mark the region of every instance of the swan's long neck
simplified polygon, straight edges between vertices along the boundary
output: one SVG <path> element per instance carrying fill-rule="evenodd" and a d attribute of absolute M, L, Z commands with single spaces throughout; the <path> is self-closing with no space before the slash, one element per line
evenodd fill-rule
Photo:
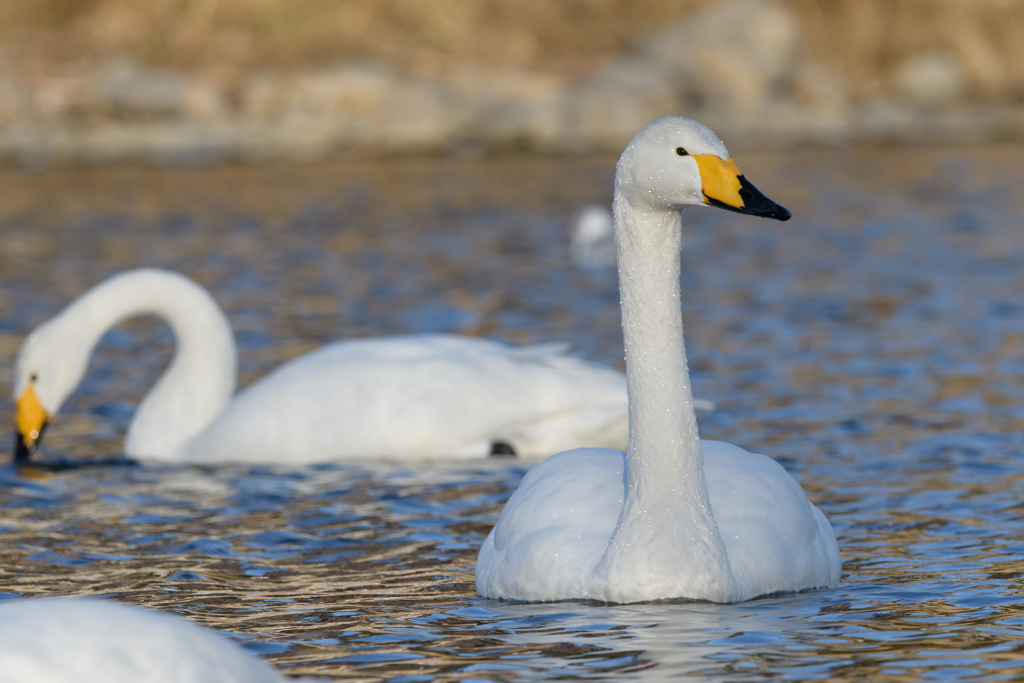
<path fill-rule="evenodd" d="M 682 596 L 719 600 L 728 598 L 735 585 L 726 550 L 712 515 L 684 348 L 679 288 L 681 232 L 679 212 L 636 207 L 617 189 L 614 210 L 629 401 L 629 447 L 626 459 L 625 494 L 622 513 L 598 571 L 607 572 L 608 599 L 616 600 L 615 589 L 630 590 L 631 600 L 649 589 L 651 597 Z"/>
<path fill-rule="evenodd" d="M 88 357 L 105 332 L 123 320 L 139 315 L 155 315 L 170 324 L 176 339 L 176 349 L 169 367 L 141 403 L 127 433 L 124 450 L 127 455 L 161 459 L 174 459 L 183 445 L 204 428 L 223 410 L 234 391 L 236 378 L 236 350 L 230 326 L 222 311 L 206 291 L 183 276 L 167 271 L 145 269 L 116 276 L 96 287 L 63 312 L 58 324 L 65 326 L 67 343 L 83 350 Z"/>

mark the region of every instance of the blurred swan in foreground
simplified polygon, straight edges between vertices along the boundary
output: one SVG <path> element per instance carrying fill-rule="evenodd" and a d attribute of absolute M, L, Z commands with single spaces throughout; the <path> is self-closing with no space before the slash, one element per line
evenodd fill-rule
<path fill-rule="evenodd" d="M 564 344 L 515 347 L 483 339 L 450 335 L 421 335 L 336 342 L 292 360 L 232 397 L 236 380 L 236 350 L 229 322 L 208 292 L 188 278 L 170 271 L 142 269 L 119 274 L 94 287 L 30 334 L 23 343 L 15 364 L 14 395 L 17 405 L 16 461 L 27 464 L 48 422 L 83 379 L 94 347 L 106 331 L 127 318 L 150 313 L 169 322 L 178 346 L 170 366 L 141 403 L 128 430 L 123 452 L 130 457 L 177 462 L 305 463 L 354 458 L 386 458 L 412 460 L 512 455 L 543 456 L 580 445 L 625 446 L 627 437 L 625 376 L 614 369 L 567 356 Z"/>
<path fill-rule="evenodd" d="M 841 560 L 833 531 L 825 516 L 809 501 L 799 484 L 774 460 L 725 443 L 699 440 L 683 343 L 679 282 L 681 233 L 680 212 L 688 206 L 704 204 L 753 215 L 788 221 L 790 212 L 765 197 L 744 178 L 717 136 L 703 125 L 681 117 L 655 120 L 631 140 L 617 165 L 614 208 L 629 394 L 629 452 L 589 448 L 559 453 L 530 469 L 478 553 L 476 589 L 484 597 L 531 601 L 586 599 L 613 602 L 637 602 L 676 597 L 732 603 L 771 593 L 838 585 Z"/>
<path fill-rule="evenodd" d="M 70 599 L 29 599 L 0 603 L 0 678 L 6 683 L 283 683 L 290 681 L 225 637 L 170 615 L 98 600 Z"/>

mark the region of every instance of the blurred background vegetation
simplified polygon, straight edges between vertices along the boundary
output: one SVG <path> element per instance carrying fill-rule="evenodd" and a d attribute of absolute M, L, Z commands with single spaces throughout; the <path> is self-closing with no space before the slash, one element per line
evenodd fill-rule
<path fill-rule="evenodd" d="M 0 47 L 5 70 L 27 81 L 89 69 L 111 58 L 127 55 L 146 65 L 200 74 L 231 93 L 251 70 L 291 70 L 331 65 L 341 60 L 366 58 L 389 63 L 417 76 L 432 77 L 459 63 L 475 62 L 548 72 L 568 79 L 579 78 L 603 60 L 629 49 L 639 37 L 698 7 L 716 3 L 711 0 L 326 0 L 0 0 Z M 966 69 L 973 96 L 1013 101 L 1024 100 L 1024 3 L 1017 0 L 781 0 L 801 22 L 809 54 L 843 74 L 855 99 L 871 98 L 887 91 L 897 66 L 914 54 L 940 49 L 955 52 Z"/>

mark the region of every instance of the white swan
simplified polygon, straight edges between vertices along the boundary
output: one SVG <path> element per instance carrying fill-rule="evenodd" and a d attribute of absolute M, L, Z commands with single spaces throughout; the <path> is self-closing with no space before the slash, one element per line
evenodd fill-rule
<path fill-rule="evenodd" d="M 625 375 L 612 369 L 566 356 L 564 345 L 552 344 L 517 348 L 482 339 L 442 334 L 355 340 L 334 343 L 290 361 L 234 397 L 237 355 L 229 323 L 208 292 L 184 276 L 168 271 L 141 269 L 114 276 L 93 288 L 34 331 L 24 340 L 15 363 L 16 461 L 28 462 L 46 424 L 80 383 L 95 345 L 105 332 L 120 321 L 136 315 L 153 314 L 169 322 L 178 345 L 171 365 L 139 406 L 126 435 L 124 454 L 135 458 L 179 462 L 271 462 L 296 464 L 348 458 L 389 458 L 411 460 L 447 457 L 474 457 L 508 453 L 539 457 L 581 445 L 625 446 L 627 434 Z"/>
<path fill-rule="evenodd" d="M 595 204 L 585 204 L 578 209 L 574 218 L 570 246 L 570 259 L 575 267 L 584 270 L 599 270 L 613 267 L 616 262 L 616 251 L 614 242 L 612 214 L 607 207 Z"/>
<path fill-rule="evenodd" d="M 721 141 L 706 126 L 680 117 L 655 120 L 632 139 L 617 165 L 614 210 L 627 371 L 630 428 L 628 453 L 602 449 L 580 449 L 558 454 L 533 467 L 511 497 L 478 554 L 475 585 L 480 596 L 529 601 L 585 599 L 613 602 L 637 602 L 676 597 L 731 603 L 770 593 L 837 585 L 841 566 L 838 547 L 828 520 L 807 499 L 800 485 L 773 460 L 724 443 L 699 440 L 685 356 L 679 296 L 681 212 L 687 206 L 704 204 L 787 221 L 789 212 L 763 196 L 742 176 Z"/>
<path fill-rule="evenodd" d="M 280 683 L 290 681 L 225 637 L 173 616 L 98 600 L 70 599 L 29 599 L 0 603 L 0 679 L 8 683 Z"/>

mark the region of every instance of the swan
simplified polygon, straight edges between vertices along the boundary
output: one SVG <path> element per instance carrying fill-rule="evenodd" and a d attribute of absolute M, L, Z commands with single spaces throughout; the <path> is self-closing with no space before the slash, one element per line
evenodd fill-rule
<path fill-rule="evenodd" d="M 574 219 L 570 243 L 570 259 L 575 267 L 584 270 L 595 271 L 613 267 L 616 263 L 616 255 L 613 232 L 613 220 L 610 210 L 604 206 L 595 204 L 584 204 L 577 211 Z"/>
<path fill-rule="evenodd" d="M 475 586 L 482 597 L 524 601 L 589 600 L 624 603 L 680 598 L 726 603 L 746 600 L 765 594 L 838 585 L 840 568 L 839 548 L 828 520 L 808 499 L 799 484 L 774 460 L 725 443 L 699 440 L 684 349 L 679 296 L 681 211 L 691 205 L 706 205 L 785 221 L 791 213 L 764 196 L 745 179 L 716 135 L 701 123 L 674 116 L 654 121 L 632 138 L 617 164 L 613 202 L 629 400 L 628 452 L 588 447 L 556 454 L 533 467 L 510 498 L 478 554 Z"/>
<path fill-rule="evenodd" d="M 567 356 L 564 344 L 513 347 L 493 341 L 453 335 L 400 336 L 336 342 L 294 359 L 235 395 L 236 351 L 230 324 L 208 291 L 181 274 L 157 269 L 139 269 L 118 274 L 91 289 L 32 332 L 22 344 L 15 362 L 14 395 L 16 406 L 15 461 L 28 464 L 47 424 L 82 380 L 94 348 L 105 332 L 125 318 L 148 313 L 166 320 L 174 331 L 177 347 L 169 367 L 141 403 L 127 431 L 123 452 L 134 459 L 197 463 L 236 462 L 301 464 L 335 459 L 388 458 L 409 461 L 448 457 L 465 458 L 507 454 L 542 456 L 581 445 L 625 446 L 627 431 L 625 375 L 613 369 Z"/>
<path fill-rule="evenodd" d="M 16 600 L 0 604 L 0 679 L 9 683 L 282 683 L 293 680 L 279 675 L 272 667 L 246 652 L 225 637 L 170 615 L 100 600 L 44 598 Z"/>

